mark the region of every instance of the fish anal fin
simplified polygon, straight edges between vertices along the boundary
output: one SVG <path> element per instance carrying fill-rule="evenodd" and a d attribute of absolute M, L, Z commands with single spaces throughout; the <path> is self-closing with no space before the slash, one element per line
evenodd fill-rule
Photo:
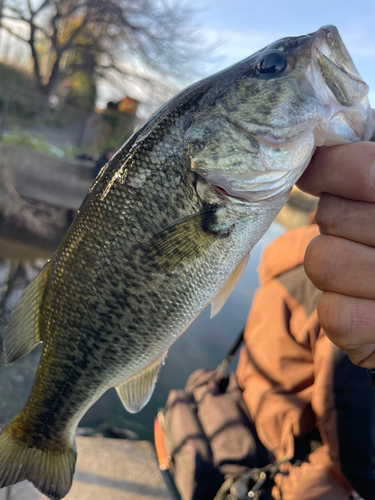
<path fill-rule="evenodd" d="M 210 318 L 214 317 L 223 307 L 227 299 L 235 287 L 242 275 L 245 269 L 248 262 L 250 255 L 250 251 L 236 267 L 232 272 L 222 288 L 220 290 L 215 296 L 211 303 L 211 313 Z"/>
<path fill-rule="evenodd" d="M 3 345 L 7 366 L 30 352 L 39 343 L 43 341 L 39 326 L 40 322 L 41 305 L 43 300 L 44 291 L 50 275 L 51 265 L 49 261 L 26 289 L 12 311 L 9 321 L 4 333 L 3 340 Z"/>
<path fill-rule="evenodd" d="M 157 380 L 161 365 L 165 357 L 164 355 L 162 359 L 158 358 L 156 362 L 154 362 L 141 372 L 115 387 L 116 390 L 126 410 L 132 413 L 139 412 L 150 400 L 154 390 Z"/>
<path fill-rule="evenodd" d="M 147 267 L 158 272 L 163 271 L 169 271 L 174 269 L 182 263 L 186 263 L 194 258 L 199 256 L 215 239 L 224 235 L 219 231 L 213 229 L 216 217 L 216 208 L 209 208 L 201 212 L 177 221 L 170 226 L 155 234 L 145 246 L 144 245 L 142 260 Z"/>

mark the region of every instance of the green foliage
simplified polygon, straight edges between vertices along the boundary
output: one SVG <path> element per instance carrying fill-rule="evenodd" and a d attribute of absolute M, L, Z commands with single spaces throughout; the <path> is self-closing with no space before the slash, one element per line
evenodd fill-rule
<path fill-rule="evenodd" d="M 91 111 L 94 109 L 97 96 L 97 90 L 95 78 L 86 71 L 81 71 L 76 72 L 64 81 L 62 85 L 57 87 L 56 92 L 57 96 L 61 90 L 66 96 L 66 104 L 82 109 L 84 111 Z M 11 85 L 16 85 L 20 87 L 38 92 L 33 75 L 22 69 L 0 62 L 0 112 L 6 99 L 8 90 Z M 26 118 L 35 112 L 34 108 L 29 109 L 27 100 L 31 102 L 28 96 L 23 97 L 17 93 L 17 101 L 15 105 L 18 106 L 17 114 L 22 115 Z"/>
<path fill-rule="evenodd" d="M 95 126 L 97 139 L 94 146 L 93 144 L 93 149 L 96 154 L 100 154 L 103 150 L 110 149 L 117 149 L 132 135 L 134 128 L 135 116 L 128 114 L 108 110 L 97 116 Z"/>
<path fill-rule="evenodd" d="M 24 70 L 15 67 L 7 64 L 3 62 L 0 62 L 0 96 L 2 101 L 4 101 L 6 97 L 7 92 L 10 85 L 18 85 L 26 88 L 30 90 L 35 90 L 35 85 L 33 76 Z"/>
<path fill-rule="evenodd" d="M 97 96 L 97 89 L 94 77 L 82 71 L 77 71 L 68 81 L 69 91 L 66 98 L 66 102 L 67 104 L 81 109 L 87 111 L 91 111 L 94 109 Z"/>
<path fill-rule="evenodd" d="M 85 153 L 94 157 L 100 155 L 104 150 L 111 149 L 117 150 L 131 134 L 131 128 L 128 126 L 124 133 L 118 133 L 113 134 L 113 129 L 103 126 L 103 135 L 100 136 L 100 139 L 93 144 L 80 148 L 70 146 L 62 147 L 57 147 L 47 142 L 41 134 L 32 135 L 25 131 L 21 130 L 19 126 L 15 126 L 11 132 L 4 135 L 1 142 L 15 146 L 32 149 L 46 154 L 50 154 L 54 156 L 69 158 L 73 158 L 80 153 Z M 99 121 L 100 128 L 103 122 Z"/>
<path fill-rule="evenodd" d="M 120 117 L 117 113 L 112 113 L 104 112 L 101 116 L 104 121 L 110 128 L 113 133 L 118 126 Z"/>
<path fill-rule="evenodd" d="M 2 141 L 7 144 L 12 144 L 10 145 L 36 150 L 42 153 L 50 154 L 55 156 L 62 157 L 74 157 L 78 153 L 78 149 L 70 147 L 59 148 L 45 141 L 43 137 L 39 134 L 34 136 L 24 131 L 20 131 L 19 127 L 14 127 L 11 133 L 4 135 Z"/>

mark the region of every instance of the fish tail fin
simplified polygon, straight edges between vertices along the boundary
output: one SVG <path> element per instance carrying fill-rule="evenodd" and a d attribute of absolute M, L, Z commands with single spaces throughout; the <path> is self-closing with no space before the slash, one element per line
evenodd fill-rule
<path fill-rule="evenodd" d="M 35 446 L 28 440 L 16 437 L 18 433 L 13 431 L 11 423 L 0 432 L 0 488 L 12 485 L 26 479 L 33 483 L 38 490 L 49 498 L 54 500 L 58 500 L 62 498 L 67 494 L 71 487 L 73 475 L 75 467 L 76 455 L 73 445 L 61 446 L 58 450 L 48 449 L 45 445 L 49 443 L 43 443 L 43 448 Z"/>

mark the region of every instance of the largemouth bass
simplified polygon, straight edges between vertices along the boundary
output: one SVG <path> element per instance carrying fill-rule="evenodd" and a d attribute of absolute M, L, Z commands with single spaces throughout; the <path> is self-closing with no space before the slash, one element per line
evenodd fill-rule
<path fill-rule="evenodd" d="M 367 95 L 368 87 L 361 79 L 335 27 L 327 26 L 309 35 L 280 39 L 245 60 L 182 91 L 159 109 L 127 142 L 100 172 L 82 205 L 75 221 L 52 259 L 27 289 L 14 309 L 4 336 L 4 347 L 7 363 L 12 363 L 29 352 L 40 342 L 45 344 L 32 390 L 25 407 L 0 433 L 0 486 L 6 486 L 27 479 L 50 499 L 61 499 L 70 490 L 76 458 L 74 436 L 79 421 L 88 408 L 108 389 L 114 385 L 127 411 L 138 412 L 150 399 L 160 369 L 169 347 L 203 309 L 211 302 L 213 315 L 219 311 L 244 269 L 251 249 L 264 233 L 286 201 L 292 187 L 307 166 L 316 147 L 370 139 L 374 131 Z"/>

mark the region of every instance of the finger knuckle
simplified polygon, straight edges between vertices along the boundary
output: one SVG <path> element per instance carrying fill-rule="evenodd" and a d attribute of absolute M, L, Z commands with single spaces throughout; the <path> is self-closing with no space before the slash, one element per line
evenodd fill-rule
<path fill-rule="evenodd" d="M 308 277 L 317 288 L 321 290 L 325 290 L 327 281 L 329 277 L 330 266 L 326 256 L 330 254 L 326 252 L 326 245 L 330 243 L 322 236 L 316 236 L 309 244 L 306 250 L 304 262 L 305 270 Z"/>
<path fill-rule="evenodd" d="M 324 331 L 334 344 L 343 349 L 347 348 L 354 343 L 352 337 L 354 317 L 348 313 L 348 309 L 342 306 L 341 295 L 324 292 L 321 297 L 318 304 L 318 315 L 320 323 Z"/>
<path fill-rule="evenodd" d="M 337 197 L 323 193 L 320 198 L 318 203 L 317 210 L 315 217 L 315 220 L 322 234 L 335 234 L 335 228 L 338 220 L 337 213 L 338 209 L 337 202 L 335 203 Z"/>

